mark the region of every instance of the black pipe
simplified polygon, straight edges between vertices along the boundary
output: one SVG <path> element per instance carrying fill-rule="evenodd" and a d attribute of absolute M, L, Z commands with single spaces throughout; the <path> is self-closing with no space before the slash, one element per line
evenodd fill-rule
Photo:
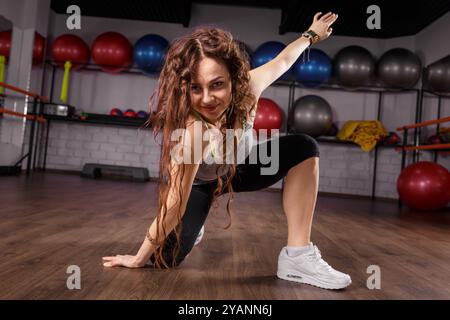
<path fill-rule="evenodd" d="M 29 142 L 27 165 L 26 175 L 29 176 L 33 153 L 34 134 L 36 118 L 32 120 L 31 121 L 30 135 Z M 32 112 L 32 114 L 36 117 L 37 102 L 37 98 L 35 97 L 33 101 Z"/>

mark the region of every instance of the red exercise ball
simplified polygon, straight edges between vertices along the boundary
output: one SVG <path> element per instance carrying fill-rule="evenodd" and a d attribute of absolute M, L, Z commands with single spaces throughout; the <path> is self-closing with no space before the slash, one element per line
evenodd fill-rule
<path fill-rule="evenodd" d="M 37 32 L 35 32 L 34 44 L 33 49 L 33 65 L 37 65 L 42 64 L 44 57 L 45 46 L 46 40 L 42 35 Z"/>
<path fill-rule="evenodd" d="M 37 65 L 42 63 L 44 61 L 45 41 L 46 41 L 44 37 L 38 32 L 37 31 L 34 35 L 33 55 L 33 65 Z"/>
<path fill-rule="evenodd" d="M 137 117 L 137 113 L 132 109 L 127 109 L 123 114 L 123 116 L 128 117 Z"/>
<path fill-rule="evenodd" d="M 8 31 L 1 31 L 0 34 L 0 56 L 5 56 L 3 57 L 9 58 L 11 45 L 11 40 L 12 34 L 11 30 L 6 30 Z"/>
<path fill-rule="evenodd" d="M 427 139 L 427 142 L 430 144 L 440 144 L 442 143 L 441 139 L 439 135 L 433 135 L 431 136 Z"/>
<path fill-rule="evenodd" d="M 388 136 L 381 138 L 383 140 L 381 140 L 383 145 L 394 145 L 399 143 L 400 142 L 400 138 L 396 132 L 389 132 Z"/>
<path fill-rule="evenodd" d="M 66 61 L 70 61 L 72 65 L 71 69 L 74 70 L 78 69 L 89 61 L 89 48 L 83 40 L 77 36 L 70 34 L 65 34 L 58 37 L 53 41 L 52 48 L 52 53 L 53 59 L 57 62 L 60 67 L 64 69 L 64 65 Z"/>
<path fill-rule="evenodd" d="M 110 115 L 117 116 L 123 116 L 123 112 L 118 108 L 114 108 L 110 111 Z"/>
<path fill-rule="evenodd" d="M 272 129 L 280 129 L 282 124 L 283 114 L 281 109 L 273 100 L 266 98 L 260 98 L 258 102 L 258 107 L 256 113 L 254 124 L 254 128 L 257 132 L 261 129 L 266 129 L 269 137 Z"/>
<path fill-rule="evenodd" d="M 92 46 L 92 57 L 96 64 L 102 65 L 102 69 L 105 71 L 114 73 L 119 72 L 132 63 L 132 46 L 128 40 L 128 39 L 119 33 L 113 32 L 106 32 L 96 38 Z"/>
<path fill-rule="evenodd" d="M 33 49 L 33 65 L 42 64 L 44 57 L 45 45 L 46 39 L 41 35 L 37 32 L 35 32 L 34 44 Z M 0 56 L 3 56 L 9 59 L 11 46 L 12 36 L 12 30 L 7 30 L 9 31 L 4 31 L 0 32 Z"/>
<path fill-rule="evenodd" d="M 445 207 L 450 200 L 450 173 L 446 168 L 436 163 L 427 161 L 421 161 L 407 166 L 401 173 L 397 181 L 397 189 L 401 200 L 410 208 L 420 210 L 436 210 Z"/>

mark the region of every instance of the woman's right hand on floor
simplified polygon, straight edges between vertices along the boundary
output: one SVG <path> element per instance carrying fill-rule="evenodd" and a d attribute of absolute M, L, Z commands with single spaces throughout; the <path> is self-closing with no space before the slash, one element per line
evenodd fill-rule
<path fill-rule="evenodd" d="M 103 257 L 103 266 L 108 267 L 119 267 L 136 268 L 140 268 L 145 266 L 146 265 L 139 262 L 138 261 L 137 256 L 133 255 L 118 255 L 114 256 L 107 256 Z"/>

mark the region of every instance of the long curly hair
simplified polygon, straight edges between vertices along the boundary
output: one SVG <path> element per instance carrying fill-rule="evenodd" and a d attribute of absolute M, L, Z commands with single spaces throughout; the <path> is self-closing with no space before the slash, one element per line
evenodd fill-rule
<path fill-rule="evenodd" d="M 180 249 L 181 220 L 183 213 L 181 209 L 184 195 L 180 183 L 184 176 L 184 165 L 178 165 L 176 169 L 171 166 L 171 151 L 178 142 L 170 140 L 173 131 L 179 129 L 186 129 L 186 124 L 191 111 L 190 88 L 196 67 L 202 59 L 206 57 L 220 60 L 225 64 L 231 77 L 232 87 L 232 102 L 226 113 L 226 120 L 220 129 L 223 133 L 227 129 L 233 129 L 236 121 L 243 125 L 255 106 L 256 100 L 250 89 L 250 65 L 248 55 L 242 42 L 234 39 L 230 32 L 216 27 L 208 26 L 203 26 L 196 29 L 191 33 L 174 40 L 169 47 L 165 57 L 165 61 L 160 74 L 157 90 L 152 95 L 150 101 L 150 110 L 155 110 L 144 126 L 152 126 L 155 142 L 158 134 L 162 131 L 161 155 L 159 165 L 159 183 L 158 187 L 159 199 L 157 217 L 157 231 L 156 240 L 158 245 L 154 255 L 154 261 L 157 268 L 170 268 L 164 256 L 164 247 L 167 236 L 165 220 L 168 211 L 167 204 L 170 188 L 174 179 L 180 185 L 176 202 L 178 206 L 177 215 L 178 223 L 175 229 L 176 239 L 176 244 L 172 253 L 172 268 L 176 265 L 176 257 Z M 213 193 L 212 204 L 214 208 L 218 207 L 216 199 L 225 189 L 229 195 L 226 207 L 229 222 L 225 229 L 231 227 L 231 203 L 233 199 L 233 190 L 231 182 L 236 174 L 236 164 L 226 164 L 229 169 L 225 177 L 218 174 L 223 169 L 221 164 L 217 170 L 217 186 Z M 236 146 L 236 137 L 234 137 L 234 145 Z M 234 153 L 236 158 L 236 147 Z"/>

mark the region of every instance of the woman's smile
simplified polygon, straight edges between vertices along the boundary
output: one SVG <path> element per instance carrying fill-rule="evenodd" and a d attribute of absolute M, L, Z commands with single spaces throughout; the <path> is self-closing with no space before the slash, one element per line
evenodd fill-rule
<path fill-rule="evenodd" d="M 215 105 L 217 106 L 201 106 L 201 109 L 206 112 L 211 113 L 217 112 L 215 111 L 218 109 L 219 105 Z"/>

